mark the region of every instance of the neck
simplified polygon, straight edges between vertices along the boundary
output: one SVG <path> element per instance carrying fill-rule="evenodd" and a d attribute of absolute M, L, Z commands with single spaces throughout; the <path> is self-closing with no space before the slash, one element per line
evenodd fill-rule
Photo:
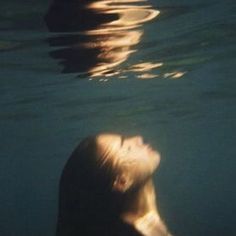
<path fill-rule="evenodd" d="M 135 193 L 131 193 L 128 197 L 124 209 L 126 209 L 122 212 L 121 217 L 123 221 L 133 226 L 134 228 L 145 236 L 167 236 L 169 235 L 166 228 L 164 224 L 161 220 L 156 206 L 156 198 L 154 185 L 152 180 L 150 179 L 137 191 Z"/>

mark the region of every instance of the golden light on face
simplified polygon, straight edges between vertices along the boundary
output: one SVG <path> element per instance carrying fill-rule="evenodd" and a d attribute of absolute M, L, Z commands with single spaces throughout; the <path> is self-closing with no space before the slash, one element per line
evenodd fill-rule
<path fill-rule="evenodd" d="M 157 211 L 155 189 L 152 176 L 160 161 L 160 155 L 147 144 L 145 144 L 141 136 L 135 136 L 126 138 L 118 134 L 106 134 L 86 137 L 80 143 L 72 153 L 63 171 L 60 182 L 59 212 L 57 228 L 57 236 L 82 235 L 86 236 L 93 235 L 115 235 L 119 236 L 128 235 L 133 232 L 137 235 L 165 235 L 171 236 L 162 222 Z"/>
<path fill-rule="evenodd" d="M 160 160 L 160 155 L 157 151 L 153 150 L 151 146 L 143 142 L 143 138 L 141 136 L 137 136 L 126 138 L 120 135 L 114 134 L 102 134 L 97 137 L 97 144 L 98 148 L 97 151 L 98 161 L 101 167 L 104 166 L 109 166 L 115 171 L 119 173 L 123 174 L 131 180 L 130 184 L 141 182 L 150 177 L 151 177 L 154 172 L 159 164 Z"/>

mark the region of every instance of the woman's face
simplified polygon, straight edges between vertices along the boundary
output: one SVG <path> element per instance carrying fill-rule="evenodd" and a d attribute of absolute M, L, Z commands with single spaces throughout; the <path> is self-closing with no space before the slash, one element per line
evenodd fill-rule
<path fill-rule="evenodd" d="M 160 156 L 159 153 L 151 148 L 150 145 L 144 143 L 141 136 L 137 136 L 126 138 L 120 135 L 114 134 L 102 134 L 97 137 L 98 155 L 100 159 L 99 161 L 101 165 L 107 163 L 115 170 L 125 169 L 132 177 L 137 182 L 141 181 L 146 178 L 151 176 L 159 164 L 160 160 Z"/>

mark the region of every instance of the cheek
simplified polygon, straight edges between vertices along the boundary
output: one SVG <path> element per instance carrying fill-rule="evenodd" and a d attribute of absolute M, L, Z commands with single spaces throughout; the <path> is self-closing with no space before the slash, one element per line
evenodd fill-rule
<path fill-rule="evenodd" d="M 146 152 L 146 160 L 147 164 L 152 172 L 157 168 L 160 162 L 160 154 L 154 150 L 152 149 L 147 149 Z"/>
<path fill-rule="evenodd" d="M 159 153 L 154 154 L 156 155 L 155 158 L 155 163 L 156 167 L 155 167 L 156 169 L 159 165 L 161 160 L 161 158 Z"/>
<path fill-rule="evenodd" d="M 155 167 L 155 168 L 159 165 L 161 158 L 159 153 L 155 151 L 151 150 L 151 153 L 150 154 L 152 158 L 153 164 Z"/>

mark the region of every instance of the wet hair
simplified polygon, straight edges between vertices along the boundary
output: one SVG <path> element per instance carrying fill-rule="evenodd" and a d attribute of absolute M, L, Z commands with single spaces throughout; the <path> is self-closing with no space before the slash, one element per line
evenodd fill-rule
<path fill-rule="evenodd" d="M 101 235 L 106 236 L 117 235 L 139 235 L 132 230 L 128 225 L 120 227 L 122 225 L 119 218 L 120 213 L 122 209 L 123 194 L 112 191 L 112 183 L 114 174 L 112 169 L 105 165 L 101 167 L 97 159 L 97 149 L 96 136 L 85 138 L 79 145 L 78 145 L 69 158 L 63 170 L 60 181 L 59 194 L 59 209 L 56 236 L 78 236 Z"/>

